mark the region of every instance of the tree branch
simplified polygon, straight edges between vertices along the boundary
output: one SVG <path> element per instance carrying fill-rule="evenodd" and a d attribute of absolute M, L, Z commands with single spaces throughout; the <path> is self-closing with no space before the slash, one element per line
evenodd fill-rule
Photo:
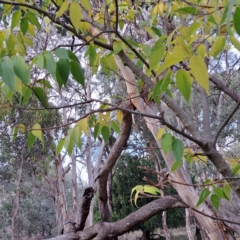
<path fill-rule="evenodd" d="M 215 84 L 217 88 L 225 93 L 232 98 L 235 102 L 239 102 L 240 100 L 240 98 L 236 92 L 232 90 L 225 86 L 223 82 L 217 79 L 215 76 L 211 75 L 210 74 L 210 78 L 209 78 L 211 82 Z"/>
<path fill-rule="evenodd" d="M 47 240 L 85 240 L 92 239 L 101 240 L 114 237 L 119 236 L 129 231 L 134 227 L 139 224 L 146 221 L 155 215 L 163 211 L 176 208 L 186 208 L 187 206 L 179 201 L 177 196 L 165 196 L 151 202 L 145 205 L 129 215 L 123 219 L 116 222 L 111 223 L 105 222 L 98 223 L 80 232 L 67 234 L 55 237 Z"/>
<path fill-rule="evenodd" d="M 124 112 L 124 115 L 121 127 L 121 133 L 118 137 L 111 150 L 99 174 L 96 179 L 99 179 L 98 190 L 98 196 L 100 212 L 102 220 L 103 221 L 109 221 L 109 211 L 107 202 L 108 198 L 107 193 L 107 182 L 109 174 L 115 164 L 126 144 L 130 134 L 132 123 L 132 114 L 128 113 L 129 112 Z M 127 107 L 131 107 L 131 105 Z"/>
<path fill-rule="evenodd" d="M 214 145 L 216 145 L 217 140 L 220 134 L 224 128 L 231 119 L 235 113 L 238 109 L 240 105 L 240 100 L 236 105 L 235 107 L 229 115 L 221 125 L 218 130 L 215 136 L 214 141 Z"/>

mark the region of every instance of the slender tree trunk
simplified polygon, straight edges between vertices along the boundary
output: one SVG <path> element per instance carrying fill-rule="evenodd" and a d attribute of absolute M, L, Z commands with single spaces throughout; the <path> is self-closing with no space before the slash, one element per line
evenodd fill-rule
<path fill-rule="evenodd" d="M 191 224 L 190 220 L 191 218 L 190 214 L 189 209 L 185 209 L 186 221 L 186 229 L 188 237 L 189 240 L 194 240 L 193 234 L 191 230 Z"/>
<path fill-rule="evenodd" d="M 73 210 L 72 208 L 73 214 L 73 221 L 77 223 L 79 222 L 79 206 L 78 202 L 77 185 L 77 172 L 76 161 L 76 157 L 73 150 L 73 153 L 71 154 L 72 166 L 72 190 L 73 206 Z"/>
<path fill-rule="evenodd" d="M 60 205 L 61 213 L 63 220 L 63 222 L 67 220 L 68 220 L 68 213 L 66 201 L 65 189 L 64 182 L 64 177 L 63 172 L 62 161 L 60 156 L 59 155 L 55 161 L 56 168 L 57 172 L 57 179 L 58 187 L 59 201 Z"/>
<path fill-rule="evenodd" d="M 19 209 L 20 197 L 20 185 L 22 178 L 23 169 L 24 159 L 23 152 L 24 154 L 24 149 L 26 144 L 24 144 L 22 149 L 21 160 L 21 165 L 19 171 L 19 175 L 18 180 L 16 186 L 16 194 L 12 201 L 12 210 L 11 233 L 11 240 L 14 240 L 15 238 L 15 223 L 16 217 L 18 213 Z"/>

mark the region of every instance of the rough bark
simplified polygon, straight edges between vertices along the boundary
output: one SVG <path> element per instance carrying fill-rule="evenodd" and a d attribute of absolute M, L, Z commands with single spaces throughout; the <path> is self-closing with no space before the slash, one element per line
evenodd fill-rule
<path fill-rule="evenodd" d="M 109 223 L 105 222 L 98 223 L 82 231 L 76 233 L 72 233 L 66 234 L 49 239 L 47 240 L 87 240 L 89 239 L 102 240 L 119 236 L 129 231 L 134 227 L 139 224 L 146 221 L 153 216 L 163 211 L 175 208 L 184 208 L 187 206 L 178 200 L 178 196 L 165 196 L 151 202 L 140 208 L 123 219 L 116 222 Z"/>
<path fill-rule="evenodd" d="M 98 180 L 98 197 L 99 209 L 102 221 L 110 221 L 110 214 L 108 202 L 107 185 L 109 174 L 115 164 L 126 144 L 131 130 L 132 121 L 132 117 L 130 113 L 125 112 L 123 118 L 121 126 L 121 132 L 113 146 L 97 178 Z M 129 103 L 126 107 L 126 108 L 130 107 Z"/>

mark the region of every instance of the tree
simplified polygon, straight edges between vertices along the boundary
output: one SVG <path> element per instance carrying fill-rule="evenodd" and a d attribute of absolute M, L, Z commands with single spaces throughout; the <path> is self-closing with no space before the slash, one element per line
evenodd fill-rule
<path fill-rule="evenodd" d="M 238 161 L 228 163 L 225 153 L 224 145 L 236 138 L 238 119 L 235 114 L 238 109 L 240 101 L 237 91 L 238 83 L 233 89 L 234 77 L 238 75 L 237 65 L 239 58 L 236 52 L 240 50 L 238 38 L 240 31 L 239 15 L 240 9 L 236 0 L 226 1 L 171 1 L 142 3 L 127 1 L 91 1 L 85 0 L 81 2 L 54 1 L 26 3 L 1 0 L 3 14 L 1 23 L 3 29 L 0 34 L 1 53 L 0 70 L 2 99 L 4 106 L 12 107 L 12 95 L 21 94 L 24 105 L 28 100 L 27 96 L 35 94 L 45 109 L 62 109 L 64 119 L 62 127 L 65 128 L 57 145 L 52 132 L 53 127 L 43 128 L 38 122 L 26 130 L 43 143 L 43 131 L 52 139 L 52 154 L 54 158 L 57 172 L 57 187 L 45 176 L 53 190 L 57 189 L 55 197 L 59 215 L 59 232 L 64 225 L 65 235 L 59 236 L 58 239 L 88 239 L 94 237 L 101 239 L 117 236 L 129 230 L 139 222 L 143 222 L 160 211 L 170 208 L 181 207 L 194 209 L 194 216 L 201 228 L 204 235 L 211 239 L 233 239 L 233 234 L 226 226 L 230 223 L 225 219 L 221 219 L 212 207 L 204 201 L 209 196 L 213 206 L 218 209 L 221 197 L 229 199 L 231 189 L 240 198 L 240 180 L 236 175 L 239 169 Z M 180 197 L 166 196 L 148 204 L 116 223 L 106 223 L 110 221 L 111 209 L 108 196 L 108 176 L 126 145 L 131 129 L 133 115 L 139 115 L 143 117 L 159 148 L 170 173 L 168 178 Z M 85 230 L 74 233 L 73 228 L 65 228 L 71 223 L 66 205 L 66 193 L 63 182 L 65 174 L 61 152 L 64 147 L 72 159 L 73 166 L 77 166 L 74 153 L 78 151 L 75 146 L 81 148 L 81 139 L 83 132 L 87 135 L 88 173 L 93 180 L 90 158 L 90 142 L 100 136 L 105 147 L 113 130 L 119 135 L 112 146 L 96 178 L 98 185 L 97 192 L 101 219 L 104 223 L 99 223 Z M 91 68 L 91 75 L 94 76 L 100 67 L 106 74 L 114 73 L 126 84 L 127 93 L 115 102 L 108 99 L 96 99 L 91 97 L 91 84 L 88 64 Z M 190 162 L 197 156 L 204 161 L 210 161 L 214 166 L 220 180 L 204 179 L 203 189 L 200 195 L 191 182 L 190 175 L 182 165 L 184 158 Z M 75 112 L 78 118 L 68 122 L 66 108 L 71 109 L 78 105 L 86 107 Z M 80 84 L 72 94 L 76 99 L 75 103 L 65 101 L 70 86 L 74 87 Z M 57 94 L 62 106 L 54 106 L 56 98 L 46 97 L 50 94 Z M 194 100 L 191 94 L 196 94 L 199 100 L 198 105 L 194 105 Z M 225 111 L 226 117 L 222 119 L 224 106 L 235 106 Z M 23 126 L 18 124 L 14 127 L 15 135 Z M 220 181 L 224 181 L 222 189 L 214 185 Z M 73 185 L 76 189 L 76 170 L 74 170 Z M 174 121 L 170 122 L 167 113 L 174 115 Z M 78 60 L 84 57 L 89 59 L 83 64 Z M 35 44 L 41 47 L 36 51 L 31 47 Z M 60 38 L 67 41 L 55 45 Z M 93 108 L 93 103 L 97 103 L 101 106 Z M 77 222 L 77 209 L 73 221 Z M 84 83 L 84 67 L 87 79 Z M 46 41 L 32 41 L 38 38 Z M 226 133 L 224 129 L 232 130 Z M 209 190 L 212 185 L 213 193 Z M 93 132 L 93 138 L 89 135 Z M 73 194 L 75 201 L 77 196 Z"/>

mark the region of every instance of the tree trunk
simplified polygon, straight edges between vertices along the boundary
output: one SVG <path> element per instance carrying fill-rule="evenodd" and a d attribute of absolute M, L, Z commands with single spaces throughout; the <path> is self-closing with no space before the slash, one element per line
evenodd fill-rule
<path fill-rule="evenodd" d="M 194 239 L 191 229 L 191 223 L 190 221 L 191 217 L 189 211 L 189 209 L 185 209 L 186 221 L 186 229 L 188 237 L 189 240 L 194 240 Z"/>
<path fill-rule="evenodd" d="M 121 71 L 126 83 L 128 93 L 134 106 L 142 113 L 150 115 L 156 115 L 157 111 L 155 102 L 149 102 L 147 105 L 139 96 L 137 86 L 134 75 L 132 71 L 129 67 L 125 67 L 122 63 L 119 57 L 115 57 L 117 65 Z M 218 222 L 219 221 L 215 221 L 196 212 L 195 216 L 198 220 L 200 224 L 207 234 L 210 239 L 225 239 L 225 232 L 224 234 Z M 169 169 L 170 169 L 175 161 L 172 151 L 166 155 L 162 149 L 161 140 L 157 139 L 157 135 L 159 128 L 163 127 L 159 120 L 151 118 L 145 117 L 146 124 L 153 135 L 158 145 L 161 150 L 162 155 Z M 199 196 L 195 189 L 191 186 L 172 183 L 173 186 L 177 191 L 183 201 L 191 207 L 195 208 L 199 198 Z M 174 181 L 183 183 L 188 185 L 189 174 L 185 171 L 183 167 L 181 167 L 175 171 L 174 170 L 174 174 L 171 174 L 171 177 Z M 209 209 L 206 203 L 202 203 L 198 208 L 198 210 L 212 216 L 213 212 Z M 233 237 L 226 235 L 231 239 Z"/>
<path fill-rule="evenodd" d="M 77 185 L 77 172 L 76 161 L 76 157 L 74 153 L 74 151 L 71 155 L 72 165 L 72 190 L 73 206 L 73 210 L 72 208 L 73 216 L 73 221 L 77 223 L 79 222 L 79 206 L 78 202 Z"/>

